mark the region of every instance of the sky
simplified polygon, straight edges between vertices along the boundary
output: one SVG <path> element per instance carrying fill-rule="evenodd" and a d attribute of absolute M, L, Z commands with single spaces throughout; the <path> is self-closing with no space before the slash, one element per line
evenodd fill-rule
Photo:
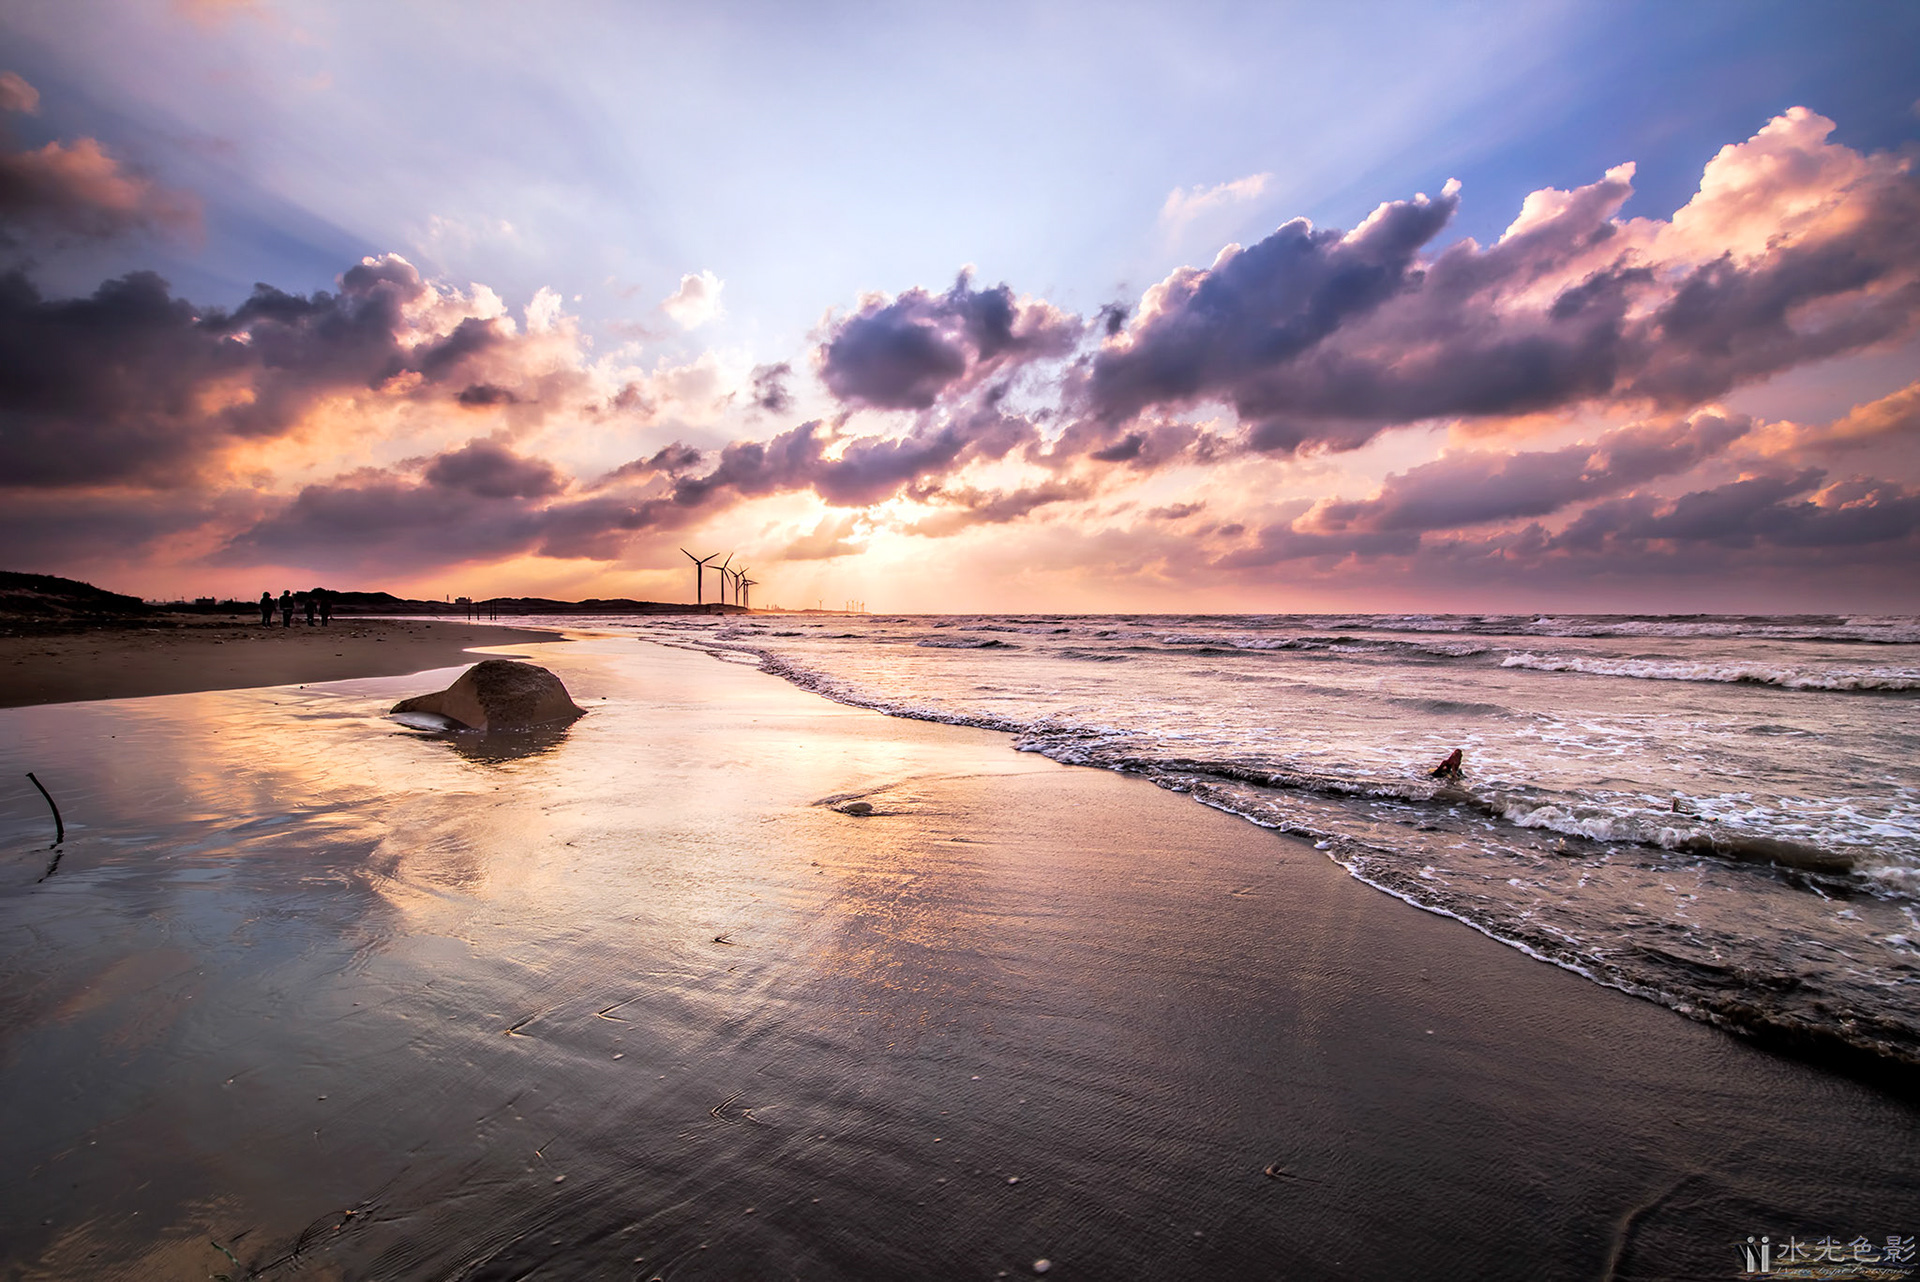
<path fill-rule="evenodd" d="M 424 595 L 693 598 L 691 552 L 747 567 L 756 606 L 987 612 L 1920 612 L 1920 6 L 1897 2 L 1266 4 L 297 3 L 292 0 L 14 0 L 0 11 L 0 568 L 68 575 L 156 599 L 325 586 Z"/>

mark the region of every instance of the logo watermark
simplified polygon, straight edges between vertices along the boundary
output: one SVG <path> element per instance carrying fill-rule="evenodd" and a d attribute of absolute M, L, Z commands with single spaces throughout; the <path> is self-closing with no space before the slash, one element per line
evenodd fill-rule
<path fill-rule="evenodd" d="M 1857 1279 L 1866 1282 L 1908 1282 L 1920 1267 L 1920 1253 L 1915 1236 L 1890 1235 L 1878 1240 L 1860 1236 L 1847 1241 L 1831 1235 L 1813 1239 L 1770 1235 L 1751 1236 L 1736 1244 L 1740 1265 L 1739 1277 L 1794 1279 Z"/>

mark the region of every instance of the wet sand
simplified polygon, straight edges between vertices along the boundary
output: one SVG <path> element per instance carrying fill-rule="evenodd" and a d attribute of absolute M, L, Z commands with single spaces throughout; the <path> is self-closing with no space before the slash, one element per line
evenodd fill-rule
<path fill-rule="evenodd" d="M 0 636 L 0 708 L 95 699 L 110 699 L 330 681 L 357 677 L 401 674 L 462 662 L 462 652 L 469 647 L 553 641 L 551 633 L 481 624 L 339 617 L 327 626 L 308 627 L 298 618 L 291 629 L 222 619 L 100 627 L 51 635 Z"/>
<path fill-rule="evenodd" d="M 0 1242 L 12 1277 L 270 1277 L 983 1278 L 1048 1269 L 1058 1278 L 1732 1278 L 1747 1234 L 1877 1240 L 1915 1232 L 1920 1114 L 1909 1102 L 1793 1062 L 1547 965 L 1353 882 L 1318 851 L 1137 780 L 1011 752 L 1006 737 L 833 706 L 750 669 L 625 640 L 596 639 L 522 650 L 559 673 L 590 713 L 569 730 L 535 738 L 431 739 L 398 731 L 381 709 L 452 674 L 0 711 L 0 776 L 36 768 L 60 796 L 70 829 L 60 869 L 48 878 L 44 803 L 24 789 L 0 793 L 0 1108 L 13 1159 L 0 1170 Z M 832 809 L 849 796 L 875 808 L 863 818 Z"/>

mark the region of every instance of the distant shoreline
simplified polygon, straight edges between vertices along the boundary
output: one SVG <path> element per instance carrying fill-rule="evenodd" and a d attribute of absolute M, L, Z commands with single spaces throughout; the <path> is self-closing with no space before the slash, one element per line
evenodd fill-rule
<path fill-rule="evenodd" d="M 560 639 L 556 632 L 438 619 L 381 619 L 335 616 L 330 626 L 310 627 L 299 617 L 291 628 L 224 618 L 186 621 L 158 615 L 152 620 L 114 619 L 89 628 L 83 623 L 53 634 L 0 636 L 0 708 L 247 688 L 398 675 L 473 662 L 472 648 L 548 642 Z"/>

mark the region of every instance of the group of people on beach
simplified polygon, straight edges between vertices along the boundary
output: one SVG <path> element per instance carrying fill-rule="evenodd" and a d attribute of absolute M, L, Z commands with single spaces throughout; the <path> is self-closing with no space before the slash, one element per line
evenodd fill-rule
<path fill-rule="evenodd" d="M 315 626 L 317 614 L 319 624 L 330 626 L 332 593 L 325 589 L 316 588 L 297 597 L 289 590 L 284 590 L 277 603 L 284 627 L 291 628 L 297 606 L 304 605 L 306 625 Z M 259 601 L 262 626 L 273 626 L 276 603 L 270 592 L 264 590 Z"/>

